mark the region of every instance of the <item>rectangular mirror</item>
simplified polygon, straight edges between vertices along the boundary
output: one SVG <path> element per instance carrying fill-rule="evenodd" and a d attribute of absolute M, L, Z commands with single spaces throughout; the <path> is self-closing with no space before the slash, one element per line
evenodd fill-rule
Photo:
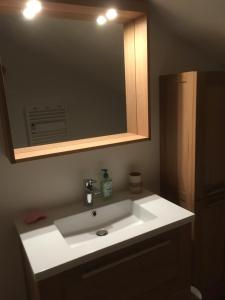
<path fill-rule="evenodd" d="M 123 29 L 122 25 L 115 23 L 105 27 L 97 26 L 95 21 L 81 21 L 59 18 L 54 18 L 50 16 L 41 16 L 32 22 L 27 21 L 19 15 L 5 15 L 0 17 L 0 52 L 2 63 L 6 69 L 5 81 L 7 101 L 13 144 L 14 148 L 21 148 L 31 146 L 103 136 L 127 132 L 126 117 L 125 76 L 124 69 L 123 36 Z"/>
<path fill-rule="evenodd" d="M 0 53 L 2 70 L 1 75 L 1 107 L 6 137 L 6 142 L 12 162 L 66 153 L 116 144 L 148 139 L 149 135 L 147 33 L 147 18 L 143 12 L 118 10 L 118 21 L 111 21 L 100 27 L 96 22 L 96 18 L 107 8 L 75 5 L 62 3 L 46 2 L 42 13 L 33 20 L 26 20 L 22 15 L 19 6 L 15 7 L 14 1 L 8 1 L 0 5 Z"/>

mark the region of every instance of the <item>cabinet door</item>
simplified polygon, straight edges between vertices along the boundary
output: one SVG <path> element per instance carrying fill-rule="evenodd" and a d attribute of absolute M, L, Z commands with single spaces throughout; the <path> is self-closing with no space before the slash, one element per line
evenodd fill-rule
<path fill-rule="evenodd" d="M 161 141 L 160 146 L 161 168 L 160 172 L 161 194 L 164 197 L 191 210 L 194 209 L 193 199 L 194 194 L 195 170 L 195 146 L 196 96 L 197 72 L 187 72 L 176 75 L 162 76 L 160 82 L 160 131 Z"/>
<path fill-rule="evenodd" d="M 195 226 L 194 257 L 194 261 L 193 276 L 195 285 L 210 299 L 210 295 L 212 294 L 214 299 L 216 296 L 221 297 L 224 292 L 223 287 L 225 283 L 224 279 L 225 263 L 225 194 L 224 196 L 212 197 L 204 200 L 203 204 L 197 209 Z"/>
<path fill-rule="evenodd" d="M 197 104 L 197 140 L 196 138 L 197 145 L 196 168 L 196 196 L 197 200 L 202 200 L 217 194 L 225 193 L 225 113 L 225 72 L 211 72 L 203 73 L 199 72 L 198 75 Z"/>
<path fill-rule="evenodd" d="M 65 295 L 64 299 L 69 300 L 75 299 L 82 300 L 91 300 L 95 299 L 104 300 L 126 300 L 149 299 L 160 300 L 175 292 L 186 287 L 189 283 L 189 265 L 186 269 L 186 265 L 190 264 L 190 253 L 189 248 L 190 242 L 189 238 L 190 234 L 190 227 L 182 232 L 184 239 L 180 239 L 181 233 L 179 229 L 162 238 L 140 243 L 125 250 L 120 251 L 110 256 L 81 267 L 78 273 L 69 272 L 65 278 L 64 283 L 65 289 Z M 181 253 L 181 248 L 185 245 L 184 240 L 187 246 Z"/>

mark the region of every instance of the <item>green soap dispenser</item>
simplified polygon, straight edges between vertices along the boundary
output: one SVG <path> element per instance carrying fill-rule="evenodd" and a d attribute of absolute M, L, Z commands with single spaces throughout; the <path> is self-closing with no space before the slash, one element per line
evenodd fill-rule
<path fill-rule="evenodd" d="M 112 196 L 112 180 L 109 176 L 108 171 L 107 169 L 102 169 L 101 172 L 102 170 L 102 175 L 101 188 L 102 194 L 104 198 L 108 198 Z"/>

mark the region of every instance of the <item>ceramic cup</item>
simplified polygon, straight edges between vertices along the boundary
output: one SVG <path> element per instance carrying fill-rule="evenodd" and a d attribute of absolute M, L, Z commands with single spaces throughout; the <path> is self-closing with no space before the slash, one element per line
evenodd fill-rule
<path fill-rule="evenodd" d="M 133 172 L 129 173 L 129 189 L 131 193 L 137 194 L 142 192 L 142 186 L 143 186 L 141 173 L 139 172 Z"/>

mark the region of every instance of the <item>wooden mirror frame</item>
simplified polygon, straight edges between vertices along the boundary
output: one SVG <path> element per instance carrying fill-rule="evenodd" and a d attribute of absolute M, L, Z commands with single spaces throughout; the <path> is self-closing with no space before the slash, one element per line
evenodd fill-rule
<path fill-rule="evenodd" d="M 45 14 L 60 17 L 89 20 L 96 20 L 97 16 L 105 13 L 107 8 L 114 7 L 118 9 L 118 19 L 115 21 L 124 24 L 124 48 L 125 70 L 127 129 L 127 133 L 116 134 L 50 144 L 20 148 L 14 148 L 10 128 L 4 85 L 3 68 L 1 72 L 0 89 L 0 106 L 4 137 L 5 144 L 8 156 L 11 162 L 16 162 L 35 159 L 39 158 L 66 154 L 80 151 L 126 143 L 141 141 L 150 139 L 149 96 L 149 87 L 148 72 L 149 68 L 148 51 L 148 17 L 145 2 L 140 0 L 124 0 L 117 3 L 116 1 L 96 0 L 42 0 L 43 6 L 43 15 Z M 0 0 L 0 13 L 18 12 L 21 13 L 26 1 L 22 0 Z"/>

